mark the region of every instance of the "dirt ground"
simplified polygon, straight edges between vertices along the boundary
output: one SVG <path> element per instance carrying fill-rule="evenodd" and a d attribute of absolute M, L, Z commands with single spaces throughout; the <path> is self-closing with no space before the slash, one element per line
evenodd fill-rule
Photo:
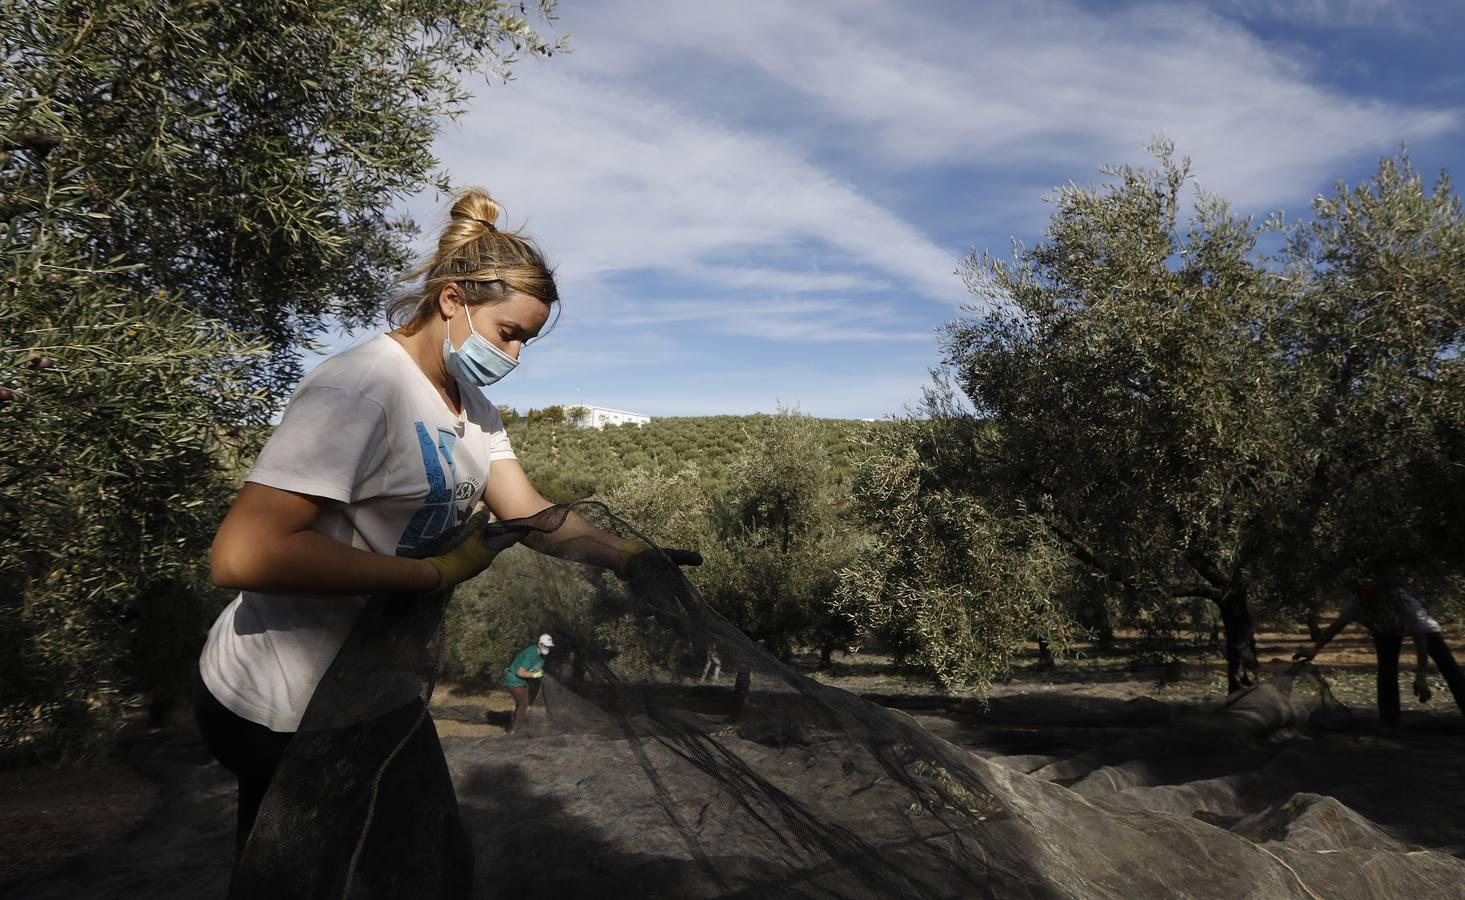
<path fill-rule="evenodd" d="M 134 722 L 115 757 L 72 767 L 31 767 L 0 771 L 0 896 L 73 899 L 104 895 L 86 887 L 125 858 L 137 896 L 223 896 L 232 842 L 232 779 L 205 752 L 185 711 L 172 727 L 150 732 Z M 1136 668 L 1121 643 L 1107 652 L 1081 645 L 1045 671 L 1031 648 L 1008 679 L 985 694 L 938 691 L 926 680 L 902 674 L 875 648 L 835 657 L 833 668 L 814 677 L 914 716 L 929 730 L 984 757 L 1067 756 L 1216 703 L 1225 695 L 1225 661 L 1206 641 L 1174 647 L 1179 665 Z M 1409 692 L 1413 655 L 1406 646 L 1401 665 L 1402 730 L 1384 733 L 1375 725 L 1373 650 L 1366 633 L 1350 628 L 1317 661 L 1335 697 L 1351 710 L 1353 724 L 1338 732 L 1311 737 L 1292 751 L 1309 790 L 1339 798 L 1400 840 L 1465 858 L 1465 777 L 1458 763 L 1465 724 L 1438 675 L 1433 676 L 1434 700 L 1422 705 Z M 433 699 L 434 715 L 443 738 L 497 739 L 505 734 L 513 704 L 507 693 L 443 684 Z M 1293 651 L 1307 642 L 1305 629 L 1257 635 L 1264 673 L 1275 676 L 1287 668 Z M 138 867 L 132 860 L 146 846 L 156 865 Z M 1465 657 L 1458 632 L 1446 638 Z"/>

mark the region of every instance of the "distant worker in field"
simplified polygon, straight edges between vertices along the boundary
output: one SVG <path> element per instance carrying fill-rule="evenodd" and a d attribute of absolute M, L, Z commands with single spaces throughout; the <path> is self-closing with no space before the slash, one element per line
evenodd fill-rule
<path fill-rule="evenodd" d="M 718 647 L 716 643 L 709 643 L 706 649 L 706 656 L 704 670 L 702 676 L 704 682 L 710 681 L 715 682 L 719 681 L 722 665 Z"/>
<path fill-rule="evenodd" d="M 543 679 L 543 658 L 549 654 L 554 646 L 553 638 L 547 633 L 541 635 L 536 645 L 530 645 L 518 653 L 505 671 L 504 681 L 515 701 L 515 708 L 509 732 L 511 735 L 519 727 L 529 708 L 537 698 Z"/>
<path fill-rule="evenodd" d="M 1416 672 L 1413 691 L 1421 702 L 1427 702 L 1431 695 L 1428 683 L 1429 660 L 1433 657 L 1460 710 L 1465 714 L 1465 676 L 1444 640 L 1441 628 L 1414 596 L 1401 587 L 1383 587 L 1374 578 L 1366 577 L 1359 580 L 1356 596 L 1345 605 L 1338 618 L 1321 635 L 1314 646 L 1299 651 L 1294 658 L 1310 660 L 1349 624 L 1356 621 L 1365 626 L 1371 634 L 1377 657 L 1377 700 L 1381 722 L 1387 727 L 1398 727 L 1400 715 L 1400 701 L 1398 685 L 1398 664 L 1403 638 L 1412 635 L 1416 649 Z"/>

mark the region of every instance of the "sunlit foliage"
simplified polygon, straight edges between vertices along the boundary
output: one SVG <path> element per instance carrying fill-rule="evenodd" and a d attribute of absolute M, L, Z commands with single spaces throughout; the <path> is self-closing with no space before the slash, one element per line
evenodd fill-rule
<path fill-rule="evenodd" d="M 1024 515 L 990 502 L 995 493 L 980 462 L 984 425 L 969 416 L 952 416 L 933 408 L 934 416 L 907 421 L 869 437 L 854 489 L 855 514 L 873 538 L 841 575 L 836 608 L 860 628 L 880 637 L 906 667 L 929 674 L 945 686 L 985 686 L 1004 675 L 1025 643 L 1040 638 L 1060 649 L 1068 642 L 1072 619 L 1061 603 L 1085 578 L 1037 515 Z"/>

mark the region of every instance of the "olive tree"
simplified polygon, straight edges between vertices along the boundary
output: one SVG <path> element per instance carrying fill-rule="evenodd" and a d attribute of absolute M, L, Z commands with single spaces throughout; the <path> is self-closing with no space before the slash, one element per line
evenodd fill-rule
<path fill-rule="evenodd" d="M 412 225 L 392 212 L 400 198 L 443 181 L 430 148 L 442 120 L 465 109 L 464 73 L 478 70 L 504 75 L 519 52 L 552 53 L 521 15 L 521 4 L 459 0 L 381 4 L 354 0 L 218 3 L 207 0 L 0 0 L 0 126 L 6 158 L 0 214 L 17 245 L 26 245 L 35 219 L 64 191 L 72 193 L 81 252 L 93 260 L 123 259 L 129 266 L 117 279 L 130 290 L 176 296 L 196 312 L 266 344 L 270 356 L 252 367 L 276 399 L 290 389 L 300 374 L 299 349 L 336 320 L 352 326 L 376 317 L 385 291 L 407 261 Z"/>
<path fill-rule="evenodd" d="M 978 461 L 987 425 L 933 401 L 924 418 L 906 420 L 867 436 L 853 490 L 855 515 L 873 538 L 842 572 L 836 609 L 862 629 L 878 635 L 906 667 L 929 674 L 944 686 L 986 686 L 1006 672 L 1015 653 L 1033 638 L 1060 647 L 1067 642 L 1072 621 L 1061 601 L 1084 577 L 1036 514 L 1011 514 L 987 501 L 993 492 Z"/>
<path fill-rule="evenodd" d="M 846 503 L 841 486 L 833 477 L 829 452 L 817 421 L 794 410 L 752 420 L 745 443 L 729 467 L 727 492 L 719 499 L 716 525 L 721 549 L 732 561 L 707 582 L 708 600 L 727 620 L 786 660 L 798 644 L 808 644 L 820 649 L 821 663 L 827 665 L 833 649 L 856 634 L 849 620 L 836 612 L 834 605 L 839 570 L 849 563 L 862 538 L 839 514 Z"/>
<path fill-rule="evenodd" d="M 826 664 L 834 648 L 857 633 L 853 620 L 837 609 L 838 571 L 850 563 L 863 538 L 843 517 L 846 491 L 835 477 L 823 423 L 796 412 L 784 411 L 777 415 L 753 417 L 745 423 L 740 445 L 728 466 L 727 489 L 712 495 L 702 487 L 702 475 L 694 464 L 672 473 L 646 466 L 632 469 L 596 497 L 658 544 L 696 549 L 704 556 L 703 565 L 684 570 L 713 610 L 772 652 L 786 659 L 799 647 L 815 646 Z M 685 645 L 652 624 L 624 616 L 613 624 L 615 643 L 623 650 L 667 664 L 688 653 L 695 656 L 713 648 Z M 749 670 L 732 658 L 737 670 L 734 704 L 738 709 L 750 690 Z"/>
<path fill-rule="evenodd" d="M 1235 687 L 1252 682 L 1256 667 L 1250 573 L 1277 514 L 1272 485 L 1288 481 L 1297 444 L 1294 397 L 1288 393 L 1274 321 L 1284 299 L 1267 270 L 1253 258 L 1258 227 L 1232 214 L 1223 199 L 1203 191 L 1187 197 L 1188 166 L 1161 143 L 1157 169 L 1115 168 L 1104 186 L 1061 188 L 1044 240 L 1007 261 L 984 255 L 968 259 L 963 272 L 978 300 L 944 330 L 944 352 L 958 384 L 994 434 L 972 463 L 989 468 L 1006 509 L 1034 516 L 1133 614 L 1186 596 L 1214 601 L 1225 625 L 1229 682 Z M 1188 200 L 1194 204 L 1191 222 L 1180 223 Z"/>
<path fill-rule="evenodd" d="M 1012 515 L 1037 515 L 1051 535 L 1098 579 L 1102 593 L 1138 620 L 1177 598 L 1204 598 L 1215 603 L 1225 628 L 1229 686 L 1234 690 L 1255 680 L 1254 608 L 1301 610 L 1365 565 L 1447 577 L 1459 570 L 1462 544 L 1461 315 L 1461 208 L 1446 179 L 1429 192 L 1404 160 L 1384 160 L 1371 183 L 1317 200 L 1312 221 L 1290 224 L 1276 216 L 1259 226 L 1232 214 L 1223 199 L 1197 190 L 1182 231 L 1188 167 L 1162 142 L 1157 169 L 1116 168 L 1108 185 L 1061 189 L 1044 240 L 1007 262 L 984 255 L 969 259 L 964 273 L 979 300 L 945 330 L 946 361 L 989 436 L 972 455 L 994 490 L 988 498 Z M 1285 238 L 1280 254 L 1258 254 L 1255 239 L 1265 228 Z"/>
<path fill-rule="evenodd" d="M 613 485 L 592 497 L 657 546 L 694 549 L 703 554 L 703 566 L 683 570 L 698 587 L 719 579 L 733 561 L 712 530 L 712 500 L 703 489 L 697 465 L 690 463 L 671 471 L 653 467 L 637 467 L 621 474 Z M 619 652 L 619 664 L 634 670 L 657 666 L 676 669 L 685 657 L 694 659 L 708 648 L 691 645 L 685 638 L 641 615 L 624 591 L 602 591 L 602 622 L 595 633 L 601 642 Z"/>
<path fill-rule="evenodd" d="M 1291 227 L 1281 274 L 1289 299 L 1278 324 L 1287 363 L 1288 391 L 1304 399 L 1297 484 L 1277 539 L 1277 565 L 1298 591 L 1314 596 L 1362 568 L 1381 568 L 1445 582 L 1458 573 L 1465 558 L 1465 367 L 1459 355 L 1465 339 L 1465 217 L 1447 174 L 1430 190 L 1404 155 L 1383 159 L 1374 178 L 1352 189 L 1343 184 L 1314 202 L 1312 220 Z"/>

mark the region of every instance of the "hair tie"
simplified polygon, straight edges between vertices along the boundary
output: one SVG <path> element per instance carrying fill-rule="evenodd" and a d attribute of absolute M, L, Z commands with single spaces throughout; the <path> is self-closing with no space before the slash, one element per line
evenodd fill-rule
<path fill-rule="evenodd" d="M 492 222 L 481 218 L 475 217 L 473 219 L 490 231 L 496 232 L 497 228 Z"/>

